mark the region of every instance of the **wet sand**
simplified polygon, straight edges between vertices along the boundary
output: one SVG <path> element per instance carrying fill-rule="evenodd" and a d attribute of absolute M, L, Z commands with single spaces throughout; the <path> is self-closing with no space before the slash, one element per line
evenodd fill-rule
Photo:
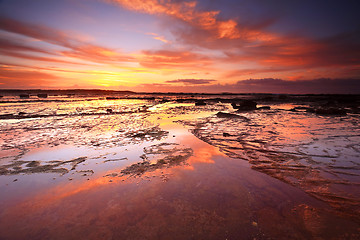
<path fill-rule="evenodd" d="M 2 148 L 0 175 L 0 239 L 359 239 L 360 222 L 357 214 L 359 203 L 357 135 L 354 130 L 359 119 L 355 114 L 341 120 L 347 124 L 339 126 L 334 123 L 334 118 L 320 118 L 302 113 L 265 112 L 234 113 L 234 109 L 227 103 L 195 107 L 193 103 L 157 103 L 134 99 L 133 113 L 89 116 L 50 117 L 26 120 L 5 120 L 1 122 Z M 222 118 L 215 115 L 218 111 L 229 112 L 243 117 L 234 119 Z M 328 153 L 333 161 L 324 162 L 329 156 L 322 150 L 341 149 L 341 154 Z M 335 194 L 338 198 L 321 197 L 323 193 Z M 105 110 L 110 106 L 99 100 L 98 105 Z M 314 121 L 328 128 L 320 131 Z M 286 135 L 283 129 L 298 131 Z M 121 108 L 121 102 L 115 101 L 113 106 Z M 334 176 L 328 169 L 335 169 L 338 175 Z M 145 103 L 147 111 L 138 111 Z M 337 140 L 329 146 L 328 138 Z M 317 144 L 318 148 L 308 148 Z M 339 183 L 339 173 L 343 182 Z"/>

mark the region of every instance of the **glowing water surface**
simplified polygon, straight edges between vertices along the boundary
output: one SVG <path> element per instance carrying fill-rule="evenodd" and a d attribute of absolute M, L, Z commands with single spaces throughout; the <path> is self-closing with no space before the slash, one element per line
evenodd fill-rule
<path fill-rule="evenodd" d="M 331 166 L 342 166 L 349 163 L 349 172 L 357 174 L 357 168 L 350 164 L 357 161 L 357 144 L 352 145 L 343 162 L 335 150 L 345 146 L 342 142 L 334 142 L 334 153 L 329 150 L 329 142 L 322 139 L 336 139 L 346 131 L 346 137 L 356 144 L 356 134 L 344 125 L 330 125 L 326 118 L 295 116 L 276 111 L 244 113 L 250 120 L 247 124 L 238 120 L 220 119 L 213 115 L 219 111 L 233 111 L 227 103 L 195 108 L 194 104 L 165 103 L 161 104 L 140 100 L 113 101 L 98 100 L 83 104 L 83 112 L 96 110 L 97 115 L 85 115 L 73 114 L 79 103 L 68 103 L 60 108 L 68 115 L 0 121 L 2 154 L 0 158 L 0 239 L 265 239 L 270 239 L 357 238 L 360 225 L 348 212 L 340 214 L 337 208 L 310 196 L 300 189 L 309 190 L 301 185 L 296 188 L 283 182 L 299 182 L 299 177 L 293 167 L 293 163 L 314 167 L 331 165 L 321 162 L 328 154 L 335 160 Z M 269 152 L 291 163 L 283 165 L 284 171 L 271 167 Z M 357 186 L 349 174 L 344 174 L 352 187 L 345 192 L 356 199 Z M 318 141 L 312 137 L 324 134 L 318 126 L 334 129 Z M 33 109 L 46 108 L 50 107 L 36 103 Z M 319 179 L 331 180 L 331 178 L 314 178 L 316 189 Z M 146 104 L 148 111 L 138 111 Z M 294 160 L 293 155 L 307 156 Z M 251 166 L 259 167 L 260 171 L 252 170 Z M 112 113 L 106 114 L 108 108 L 114 109 Z M 20 111 L 13 105 L 11 111 Z M 329 184 L 323 186 L 328 192 Z M 222 136 L 224 132 L 229 133 L 227 137 Z M 241 141 L 233 142 L 241 136 Z M 191 129 L 197 137 L 187 130 Z M 312 164 L 311 159 L 319 161 Z M 310 175 L 304 174 L 306 180 Z"/>

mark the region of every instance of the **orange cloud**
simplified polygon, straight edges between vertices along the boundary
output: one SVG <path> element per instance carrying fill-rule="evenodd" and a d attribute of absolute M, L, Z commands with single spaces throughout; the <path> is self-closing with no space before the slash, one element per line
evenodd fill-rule
<path fill-rule="evenodd" d="M 38 87 L 42 85 L 49 85 L 54 82 L 53 81 L 58 79 L 58 77 L 54 75 L 38 71 L 33 71 L 13 69 L 12 68 L 0 67 L 0 88 L 12 88 L 15 86 L 18 88 L 25 88 Z M 26 79 L 26 81 L 23 80 Z"/>
<path fill-rule="evenodd" d="M 152 35 L 153 36 L 153 40 L 154 39 L 161 41 L 165 43 L 170 43 L 170 41 L 169 41 L 163 36 L 159 36 L 158 34 L 154 33 L 147 33 L 147 35 Z"/>
<path fill-rule="evenodd" d="M 211 32 L 218 39 L 240 39 L 255 41 L 253 40 L 258 40 L 262 41 L 266 40 L 270 40 L 274 38 L 271 34 L 250 29 L 243 26 L 240 27 L 236 21 L 232 19 L 228 20 L 220 20 L 218 17 L 219 11 L 203 11 L 197 10 L 197 1 L 176 1 L 168 0 L 164 1 L 158 0 L 107 0 L 120 5 L 125 8 L 130 10 L 149 14 L 170 16 L 183 21 L 195 27 Z"/>
<path fill-rule="evenodd" d="M 135 60 L 131 56 L 120 53 L 116 50 L 88 43 L 79 38 L 61 31 L 57 30 L 41 25 L 22 22 L 8 18 L 0 17 L 0 30 L 15 33 L 44 42 L 49 43 L 53 45 L 67 48 L 69 50 L 59 51 L 41 49 L 19 44 L 15 45 L 14 43 L 10 44 L 8 40 L 4 43 L 11 47 L 8 50 L 7 55 L 11 55 L 16 57 L 35 60 L 46 61 L 55 61 L 59 62 L 59 60 L 41 58 L 41 57 L 36 58 L 28 55 L 16 53 L 16 54 L 9 51 L 17 51 L 21 50 L 30 51 L 55 55 L 59 55 L 99 63 L 122 62 L 126 61 L 126 62 Z M 70 61 L 66 61 L 68 64 Z"/>
<path fill-rule="evenodd" d="M 193 68 L 197 69 L 202 68 L 211 64 L 212 62 L 211 58 L 203 55 L 187 51 L 165 50 L 159 50 L 155 51 L 143 51 L 143 55 L 140 57 L 139 62 L 142 66 L 150 68 L 170 68 L 193 69 Z"/>
<path fill-rule="evenodd" d="M 61 51 L 61 54 L 68 57 L 76 58 L 89 61 L 103 63 L 107 63 L 116 62 L 114 63 L 123 62 L 131 62 L 135 60 L 135 58 L 129 55 L 123 55 L 112 49 L 99 46 L 92 45 L 90 44 L 85 44 L 87 45 L 83 45 L 75 47 L 74 47 L 69 51 Z"/>
<path fill-rule="evenodd" d="M 52 52 L 36 47 L 27 45 L 19 42 L 20 41 L 15 40 L 1 39 L 0 37 L 0 49 L 11 51 L 22 51 L 33 52 L 49 54 L 53 54 Z"/>
<path fill-rule="evenodd" d="M 77 64 L 77 63 L 69 61 L 61 60 L 61 59 L 45 57 L 35 56 L 23 53 L 17 52 L 12 51 L 0 50 L 0 54 L 8 56 L 13 57 L 24 59 L 32 60 L 49 62 L 60 63 L 73 64 Z"/>

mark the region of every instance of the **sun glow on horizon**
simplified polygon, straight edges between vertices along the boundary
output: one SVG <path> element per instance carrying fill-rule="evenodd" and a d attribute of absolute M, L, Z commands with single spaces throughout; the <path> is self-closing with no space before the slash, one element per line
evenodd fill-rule
<path fill-rule="evenodd" d="M 97 87 L 112 88 L 128 88 L 133 90 L 166 91 L 179 87 L 179 91 L 193 91 L 212 92 L 216 90 L 241 92 L 248 91 L 250 86 L 239 87 L 239 81 L 250 79 L 281 79 L 287 81 L 298 81 L 327 78 L 332 79 L 359 79 L 359 51 L 360 47 L 354 32 L 330 38 L 321 38 L 282 30 L 288 28 L 286 21 L 276 15 L 277 11 L 273 10 L 276 21 L 260 16 L 256 20 L 244 15 L 235 15 L 227 5 L 214 4 L 210 6 L 205 0 L 179 2 L 171 0 L 163 2 L 158 0 L 145 1 L 111 0 L 113 1 L 90 0 L 82 5 L 76 5 L 69 2 L 54 4 L 50 2 L 42 3 L 50 11 L 46 13 L 39 7 L 40 1 L 29 6 L 24 0 L 1 1 L 0 32 L 0 84 L 2 88 L 23 88 L 70 87 L 75 84 L 81 88 Z M 174 81 L 179 79 L 192 79 L 185 87 Z M 202 83 L 201 79 L 215 79 L 218 81 L 207 84 Z M 258 15 L 255 7 L 257 3 L 248 3 L 254 14 Z M 241 12 L 246 10 L 239 6 L 232 5 Z M 29 8 L 19 9 L 17 3 Z M 54 19 L 49 20 L 46 16 L 51 13 Z M 301 29 L 294 22 L 292 27 Z M 71 20 L 73 24 L 64 24 Z M 65 11 L 67 18 L 62 15 Z M 339 27 L 338 32 L 344 31 Z M 309 87 L 306 91 L 312 92 Z"/>

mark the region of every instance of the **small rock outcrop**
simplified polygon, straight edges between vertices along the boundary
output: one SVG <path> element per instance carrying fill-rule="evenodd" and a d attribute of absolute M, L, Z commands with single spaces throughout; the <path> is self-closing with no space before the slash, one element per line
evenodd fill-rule
<path fill-rule="evenodd" d="M 237 115 L 238 114 L 228 113 L 223 112 L 219 112 L 215 115 L 219 118 L 238 118 L 242 119 L 246 121 L 249 121 L 249 119 L 243 116 Z"/>
<path fill-rule="evenodd" d="M 49 95 L 44 93 L 42 94 L 37 94 L 38 98 L 47 98 L 48 96 Z"/>
<path fill-rule="evenodd" d="M 243 100 L 241 103 L 240 101 L 240 105 L 238 105 L 235 103 L 233 103 L 231 104 L 233 108 L 238 110 L 239 111 L 247 111 L 256 110 L 257 108 L 257 103 L 255 101 L 249 100 Z"/>
<path fill-rule="evenodd" d="M 30 98 L 30 95 L 28 94 L 21 94 L 18 96 L 22 99 Z"/>
<path fill-rule="evenodd" d="M 204 106 L 207 104 L 202 100 L 196 100 L 195 102 L 195 106 Z"/>
<path fill-rule="evenodd" d="M 315 109 L 315 113 L 317 114 L 324 115 L 342 115 L 340 116 L 346 115 L 346 110 L 341 108 L 330 107 L 328 108 L 321 108 Z"/>

